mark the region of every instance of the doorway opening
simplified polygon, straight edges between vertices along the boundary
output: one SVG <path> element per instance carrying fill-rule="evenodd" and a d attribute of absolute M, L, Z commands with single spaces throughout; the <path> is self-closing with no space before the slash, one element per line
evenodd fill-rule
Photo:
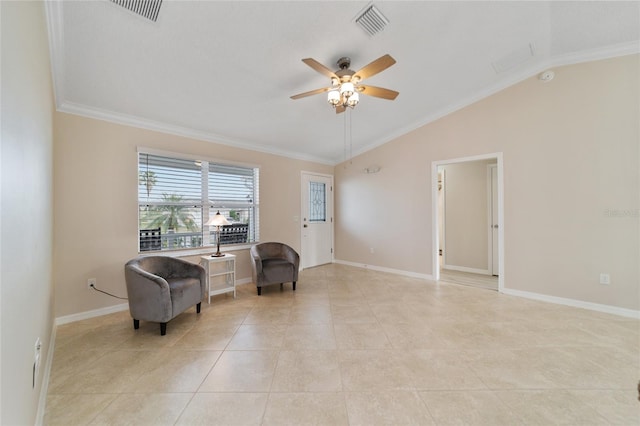
<path fill-rule="evenodd" d="M 504 285 L 503 178 L 503 167 L 502 152 L 483 155 L 432 162 L 432 190 L 433 268 L 432 275 L 436 281 L 441 280 L 466 285 L 503 291 Z"/>

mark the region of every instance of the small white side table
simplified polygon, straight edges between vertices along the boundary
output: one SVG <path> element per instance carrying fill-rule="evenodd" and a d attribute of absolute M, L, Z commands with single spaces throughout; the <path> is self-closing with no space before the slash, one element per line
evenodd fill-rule
<path fill-rule="evenodd" d="M 201 256 L 200 264 L 205 268 L 207 276 L 207 283 L 208 303 L 210 303 L 211 296 L 221 294 L 232 292 L 235 299 L 236 297 L 235 262 L 236 256 L 232 254 L 225 254 L 225 256 L 219 257 L 205 256 Z"/>

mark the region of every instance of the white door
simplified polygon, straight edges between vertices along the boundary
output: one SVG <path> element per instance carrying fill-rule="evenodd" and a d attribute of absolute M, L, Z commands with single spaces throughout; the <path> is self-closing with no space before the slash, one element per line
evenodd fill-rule
<path fill-rule="evenodd" d="M 491 274 L 495 276 L 499 276 L 499 260 L 498 243 L 499 239 L 498 234 L 498 188 L 497 165 L 490 165 L 491 175 L 491 224 L 490 222 L 491 229 L 491 235 L 492 255 Z"/>
<path fill-rule="evenodd" d="M 331 263 L 333 259 L 333 176 L 321 175 L 302 172 L 302 192 L 301 196 L 302 202 L 302 214 L 301 229 L 302 240 L 301 267 L 306 268 Z"/>

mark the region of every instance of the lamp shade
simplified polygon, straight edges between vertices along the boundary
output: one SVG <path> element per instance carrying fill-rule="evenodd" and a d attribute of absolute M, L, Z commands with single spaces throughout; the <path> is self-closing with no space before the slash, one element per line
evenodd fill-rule
<path fill-rule="evenodd" d="M 351 107 L 355 107 L 358 104 L 359 100 L 359 96 L 358 92 L 353 92 L 353 94 L 347 98 L 347 106 Z"/>
<path fill-rule="evenodd" d="M 215 215 L 211 216 L 209 220 L 205 223 L 205 226 L 217 226 L 228 225 L 231 223 L 222 215 L 221 215 L 219 211 L 215 214 Z"/>
<path fill-rule="evenodd" d="M 336 106 L 340 101 L 340 94 L 338 90 L 332 90 L 328 92 L 328 101 L 331 105 Z"/>
<path fill-rule="evenodd" d="M 354 92 L 354 86 L 353 84 L 349 82 L 344 82 L 340 87 L 340 93 L 345 96 L 347 97 L 351 96 Z"/>

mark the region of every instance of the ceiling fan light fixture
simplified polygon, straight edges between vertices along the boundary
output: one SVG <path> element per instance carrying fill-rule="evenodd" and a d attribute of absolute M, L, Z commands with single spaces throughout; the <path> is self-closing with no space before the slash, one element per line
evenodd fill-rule
<path fill-rule="evenodd" d="M 338 90 L 332 90 L 328 92 L 328 103 L 335 107 L 336 106 L 340 103 L 340 98 L 341 98 L 340 94 Z"/>
<path fill-rule="evenodd" d="M 353 92 L 353 94 L 347 98 L 346 103 L 349 107 L 353 108 L 358 104 L 359 100 L 359 95 L 357 92 Z"/>
<path fill-rule="evenodd" d="M 378 74 L 397 62 L 388 53 L 377 59 L 355 72 L 349 68 L 351 60 L 347 57 L 341 57 L 337 63 L 340 69 L 334 72 L 314 59 L 310 58 L 301 59 L 304 63 L 316 71 L 325 76 L 329 77 L 331 82 L 331 86 L 310 91 L 291 96 L 291 99 L 295 100 L 322 93 L 327 93 L 327 101 L 335 110 L 337 114 L 343 113 L 348 108 L 354 109 L 359 103 L 359 94 L 363 93 L 366 95 L 394 101 L 399 92 L 383 88 L 371 86 L 361 85 L 361 81 L 372 76 Z"/>
<path fill-rule="evenodd" d="M 346 97 L 351 97 L 354 93 L 354 87 L 353 83 L 348 82 L 344 82 L 340 87 L 340 94 Z"/>

